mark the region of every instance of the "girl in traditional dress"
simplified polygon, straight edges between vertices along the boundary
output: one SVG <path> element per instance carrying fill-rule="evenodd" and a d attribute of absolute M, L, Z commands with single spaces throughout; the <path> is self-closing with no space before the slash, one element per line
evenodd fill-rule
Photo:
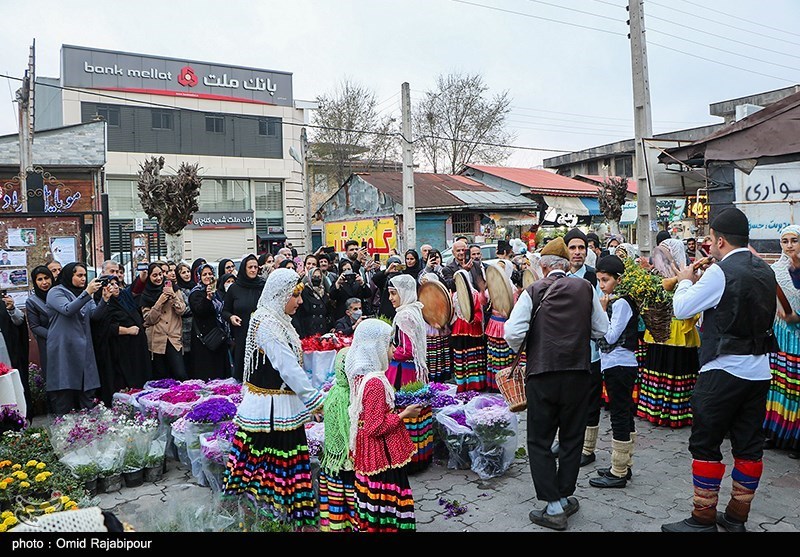
<path fill-rule="evenodd" d="M 392 328 L 393 334 L 393 350 L 386 375 L 396 391 L 413 381 L 427 386 L 428 380 L 426 324 L 422 314 L 422 305 L 417 298 L 417 279 L 407 274 L 400 274 L 389 279 L 388 284 L 389 299 L 395 310 Z M 428 466 L 432 460 L 433 452 L 433 417 L 431 404 L 422 405 L 419 416 L 405 420 L 405 424 L 417 449 L 408 470 L 409 474 L 418 471 Z"/>
<path fill-rule="evenodd" d="M 770 355 L 772 379 L 767 401 L 766 413 L 763 425 L 766 437 L 765 448 L 789 449 L 789 458 L 800 459 L 800 314 L 800 292 L 793 286 L 789 271 L 792 256 L 800 252 L 800 226 L 790 225 L 781 230 L 780 237 L 782 252 L 781 258 L 772 265 L 778 283 L 791 307 L 791 313 L 787 314 L 779 303 L 773 329 L 778 345 L 778 350 Z"/>
<path fill-rule="evenodd" d="M 303 286 L 297 273 L 288 269 L 279 269 L 270 273 L 248 328 L 244 366 L 243 399 L 238 408 L 234 421 L 238 427 L 228 459 L 223 486 L 225 494 L 244 494 L 262 506 L 277 519 L 301 529 L 317 524 L 317 508 L 312 482 L 310 459 L 304 425 L 311 419 L 311 414 L 321 410 L 324 400 L 323 393 L 313 387 L 302 366 L 303 353 L 300 338 L 291 323 L 291 316 L 302 302 L 300 296 Z"/>
<path fill-rule="evenodd" d="M 486 327 L 486 360 L 487 374 L 486 372 L 488 390 L 492 392 L 499 392 L 496 380 L 497 373 L 503 369 L 509 367 L 514 359 L 514 355 L 504 338 L 504 325 L 508 318 L 492 307 L 491 316 Z M 514 289 L 510 277 L 512 269 L 510 262 L 499 260 L 494 264 L 503 270 L 503 274 L 508 284 L 509 292 L 513 293 Z"/>
<path fill-rule="evenodd" d="M 486 372 L 486 343 L 483 327 L 483 295 L 478 292 L 472 284 L 470 274 L 463 270 L 458 270 L 454 275 L 461 275 L 469 287 L 472 298 L 473 315 L 471 321 L 467 321 L 460 308 L 457 292 L 453 294 L 454 316 L 451 339 L 453 370 L 457 387 L 457 392 L 463 392 L 469 390 L 482 391 L 487 387 Z"/>
<path fill-rule="evenodd" d="M 324 531 L 356 531 L 357 527 L 353 464 L 349 449 L 349 437 L 350 427 L 349 408 L 351 392 L 345 369 L 346 359 L 349 348 L 345 347 L 336 354 L 334 382 L 326 397 L 324 405 L 324 438 L 318 483 L 319 497 L 320 529 Z M 362 337 L 356 329 L 354 340 Z"/>
<path fill-rule="evenodd" d="M 452 378 L 452 370 L 450 340 L 450 327 L 448 323 L 443 329 L 439 329 L 431 325 L 426 322 L 426 362 L 428 367 L 429 379 L 435 382 L 444 382 Z M 440 276 L 435 273 L 423 273 L 420 277 L 420 284 L 425 284 L 426 282 L 433 281 L 441 282 Z"/>
<path fill-rule="evenodd" d="M 412 403 L 398 414 L 394 412 L 395 391 L 386 375 L 391 349 L 392 327 L 378 319 L 368 319 L 359 326 L 345 364 L 347 376 L 355 379 L 351 385 L 350 426 L 349 446 L 353 454 L 355 474 L 355 488 L 359 531 L 370 532 L 416 531 L 413 496 L 406 467 L 410 463 L 415 447 L 403 422 L 404 419 L 418 417 L 421 407 Z"/>
<path fill-rule="evenodd" d="M 692 414 L 690 400 L 699 371 L 699 353 L 700 339 L 696 325 L 700 314 L 691 318 L 682 320 L 672 317 L 669 339 L 662 343 L 656 342 L 649 331 L 645 331 L 644 340 L 647 344 L 645 360 L 641 375 L 637 407 L 637 415 L 657 425 L 678 429 L 692 424 Z M 653 251 L 653 264 L 657 272 L 666 279 L 675 275 L 675 267 L 682 269 L 686 264 L 685 248 L 680 240 L 669 238 L 661 241 Z"/>

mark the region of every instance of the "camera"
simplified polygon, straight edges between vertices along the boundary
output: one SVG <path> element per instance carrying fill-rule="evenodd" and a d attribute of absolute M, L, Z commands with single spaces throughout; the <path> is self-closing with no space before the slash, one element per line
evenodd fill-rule
<path fill-rule="evenodd" d="M 100 282 L 101 287 L 107 287 L 110 282 L 112 277 L 108 276 L 102 276 L 98 278 L 99 284 Z"/>
<path fill-rule="evenodd" d="M 356 277 L 355 272 L 351 271 L 347 271 L 343 273 L 343 280 L 346 282 L 354 282 Z"/>
<path fill-rule="evenodd" d="M 136 270 L 139 271 L 147 271 L 149 266 L 148 263 L 144 262 L 141 262 L 137 264 Z"/>

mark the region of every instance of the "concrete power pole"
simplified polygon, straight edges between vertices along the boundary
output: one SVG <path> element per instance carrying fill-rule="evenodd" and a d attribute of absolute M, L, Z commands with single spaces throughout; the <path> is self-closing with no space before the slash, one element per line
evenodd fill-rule
<path fill-rule="evenodd" d="M 411 140 L 412 134 L 410 89 L 409 82 L 404 82 L 401 87 L 402 121 L 402 157 L 403 169 L 402 173 L 403 193 L 403 234 L 405 249 L 411 249 L 416 248 L 416 237 L 415 194 L 413 170 L 413 154 Z"/>
<path fill-rule="evenodd" d="M 33 164 L 32 155 L 34 127 L 33 113 L 34 109 L 35 65 L 35 39 L 29 51 L 29 63 L 24 75 L 21 88 L 17 90 L 15 99 L 18 104 L 19 123 L 20 175 L 20 194 L 23 211 L 27 211 L 27 194 L 26 179 L 28 170 Z"/>
<path fill-rule="evenodd" d="M 643 0 L 628 0 L 632 70 L 634 101 L 635 145 L 634 170 L 637 182 L 637 243 L 641 255 L 649 255 L 653 247 L 653 232 L 651 225 L 656 216 L 655 201 L 650 194 L 646 161 L 647 153 L 644 147 L 643 138 L 652 138 L 652 124 L 644 15 Z"/>

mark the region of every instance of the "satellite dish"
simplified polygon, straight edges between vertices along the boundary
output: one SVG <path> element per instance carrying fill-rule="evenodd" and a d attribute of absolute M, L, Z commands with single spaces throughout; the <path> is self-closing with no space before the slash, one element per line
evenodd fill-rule
<path fill-rule="evenodd" d="M 290 146 L 289 149 L 289 153 L 292 158 L 297 162 L 302 165 L 302 158 L 295 148 L 293 147 L 295 146 Z"/>

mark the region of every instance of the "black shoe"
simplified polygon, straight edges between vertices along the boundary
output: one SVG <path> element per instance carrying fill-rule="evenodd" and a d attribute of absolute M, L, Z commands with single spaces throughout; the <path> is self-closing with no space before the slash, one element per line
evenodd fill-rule
<path fill-rule="evenodd" d="M 774 439 L 770 438 L 766 438 L 763 443 L 762 448 L 765 450 L 773 449 L 775 447 L 775 443 Z"/>
<path fill-rule="evenodd" d="M 569 496 L 567 499 L 567 505 L 563 506 L 564 511 L 568 517 L 576 513 L 579 509 L 579 502 L 577 498 L 573 496 Z"/>
<path fill-rule="evenodd" d="M 546 507 L 540 510 L 534 510 L 529 513 L 529 518 L 534 524 L 555 530 L 563 531 L 567 529 L 568 524 L 566 511 L 555 515 L 547 514 Z"/>
<path fill-rule="evenodd" d="M 581 455 L 580 466 L 581 467 L 585 466 L 595 461 L 596 457 L 595 453 L 592 453 L 588 455 L 582 453 Z"/>
<path fill-rule="evenodd" d="M 716 518 L 716 524 L 722 527 L 725 531 L 732 532 L 745 532 L 747 531 L 744 523 L 742 522 L 736 521 L 727 517 L 726 513 L 718 510 Z"/>
<path fill-rule="evenodd" d="M 800 459 L 800 451 L 795 450 L 791 450 L 793 451 L 788 452 L 788 457 L 791 459 Z"/>
<path fill-rule="evenodd" d="M 718 532 L 716 524 L 704 524 L 697 521 L 694 517 L 690 517 L 679 522 L 664 524 L 662 524 L 661 529 L 662 532 Z"/>
<path fill-rule="evenodd" d="M 602 477 L 611 473 L 610 471 L 610 467 L 607 467 L 603 468 L 597 469 L 597 474 Z M 631 468 L 628 468 L 628 470 L 626 474 L 625 479 L 629 481 L 632 479 L 632 472 Z"/>
<path fill-rule="evenodd" d="M 622 488 L 626 487 L 627 481 L 625 477 L 618 477 L 610 472 L 608 474 L 595 478 L 591 478 L 589 481 L 590 486 L 600 488 Z"/>

